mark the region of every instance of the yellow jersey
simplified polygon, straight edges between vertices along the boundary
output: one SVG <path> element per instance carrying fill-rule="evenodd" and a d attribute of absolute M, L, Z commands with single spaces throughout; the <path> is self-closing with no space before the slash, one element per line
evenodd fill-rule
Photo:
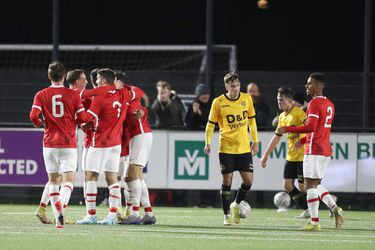
<path fill-rule="evenodd" d="M 231 100 L 224 94 L 214 99 L 211 108 L 209 116 L 209 123 L 218 123 L 220 135 L 219 140 L 219 153 L 240 154 L 251 152 L 250 143 L 250 138 L 248 130 L 249 126 L 249 118 L 255 119 L 255 113 L 252 98 L 249 94 L 240 92 L 239 97 L 235 100 Z"/>
<path fill-rule="evenodd" d="M 287 115 L 284 111 L 279 115 L 278 122 L 278 127 L 276 128 L 287 126 L 298 126 L 303 125 L 305 120 L 306 120 L 306 115 L 304 111 L 300 108 L 298 107 L 293 107 L 289 113 Z M 302 138 L 306 136 L 305 134 L 291 133 L 286 133 L 288 145 L 287 160 L 295 162 L 299 161 L 303 161 L 304 151 L 304 147 L 299 148 L 301 149 L 296 150 L 294 147 L 295 143 L 301 139 Z"/>

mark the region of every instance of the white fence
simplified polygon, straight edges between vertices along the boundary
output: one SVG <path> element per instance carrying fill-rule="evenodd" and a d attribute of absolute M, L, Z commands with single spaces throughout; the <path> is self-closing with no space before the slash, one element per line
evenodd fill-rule
<path fill-rule="evenodd" d="M 204 132 L 178 131 L 174 132 L 166 131 L 153 131 L 154 141 L 150 159 L 145 171 L 145 178 L 149 188 L 168 189 L 219 189 L 221 185 L 221 177 L 217 151 L 218 145 L 218 133 L 214 133 L 211 154 L 208 156 L 203 153 L 204 141 Z M 329 190 L 337 192 L 368 192 L 375 193 L 375 134 L 337 133 L 333 133 L 332 137 L 333 155 L 323 182 Z M 14 185 L 42 186 L 47 182 L 42 155 L 42 131 L 34 129 L 0 129 L 0 185 Z M 254 177 L 253 190 L 282 190 L 283 169 L 285 161 L 287 147 L 285 137 L 273 152 L 266 169 L 260 166 L 258 156 L 254 156 Z M 274 132 L 259 132 L 260 152 L 264 152 Z M 82 186 L 83 180 L 82 171 L 78 168 L 75 186 Z M 240 181 L 236 173 L 232 187 L 236 188 L 240 185 Z M 103 177 L 99 178 L 99 186 L 106 187 Z"/>

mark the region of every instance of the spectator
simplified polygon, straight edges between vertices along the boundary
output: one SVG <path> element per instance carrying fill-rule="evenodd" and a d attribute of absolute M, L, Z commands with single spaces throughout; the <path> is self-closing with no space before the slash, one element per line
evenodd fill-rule
<path fill-rule="evenodd" d="M 185 122 L 188 128 L 193 130 L 197 130 L 201 128 L 204 128 L 207 123 L 208 119 L 208 117 L 211 105 L 210 94 L 209 88 L 207 85 L 203 84 L 198 84 L 195 90 L 195 93 L 196 97 L 192 104 L 189 106 L 185 120 Z"/>
<path fill-rule="evenodd" d="M 247 93 L 251 95 L 252 97 L 255 110 L 256 114 L 256 122 L 259 130 L 259 127 L 265 127 L 267 124 L 267 122 L 270 112 L 268 104 L 264 102 L 263 98 L 260 91 L 258 83 L 252 82 L 248 84 L 247 89 Z"/>
<path fill-rule="evenodd" d="M 176 92 L 171 90 L 170 84 L 166 81 L 159 81 L 156 85 L 157 93 L 158 91 L 157 98 L 153 103 L 151 107 L 151 112 L 155 119 L 156 128 L 171 128 L 175 126 L 183 126 L 183 118 L 185 115 L 185 110 L 183 105 L 180 99 L 177 95 Z"/>

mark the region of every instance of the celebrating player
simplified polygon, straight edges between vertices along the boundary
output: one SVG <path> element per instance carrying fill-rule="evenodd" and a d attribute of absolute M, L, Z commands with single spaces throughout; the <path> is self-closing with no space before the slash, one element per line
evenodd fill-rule
<path fill-rule="evenodd" d="M 55 61 L 48 66 L 48 76 L 51 82 L 51 86 L 40 91 L 35 95 L 33 105 L 30 114 L 30 119 L 35 127 L 42 127 L 43 121 L 38 117 L 41 113 L 44 118 L 44 125 L 43 154 L 49 181 L 49 196 L 56 223 L 56 228 L 64 228 L 64 212 L 70 198 L 73 187 L 75 172 L 77 167 L 76 122 L 76 116 L 79 122 L 84 122 L 88 120 L 85 110 L 79 97 L 74 91 L 63 86 L 66 72 L 62 63 Z M 62 186 L 59 193 L 59 172 L 62 173 Z"/>

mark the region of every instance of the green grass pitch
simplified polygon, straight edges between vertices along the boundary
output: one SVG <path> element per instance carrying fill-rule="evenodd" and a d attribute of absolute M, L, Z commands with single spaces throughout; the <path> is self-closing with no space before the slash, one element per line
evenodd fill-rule
<path fill-rule="evenodd" d="M 328 210 L 321 210 L 320 215 L 322 228 L 322 232 L 304 232 L 299 229 L 308 221 L 292 219 L 302 211 L 293 209 L 283 213 L 278 213 L 273 209 L 253 209 L 250 218 L 242 219 L 240 224 L 227 227 L 223 227 L 223 217 L 221 209 L 211 208 L 185 208 L 159 207 L 153 208 L 157 218 L 157 224 L 152 226 L 138 225 L 119 225 L 111 226 L 89 225 L 66 225 L 64 229 L 55 229 L 53 225 L 43 225 L 35 218 L 34 213 L 36 206 L 24 205 L 0 205 L 0 235 L 1 249 L 91 249 L 153 249 L 174 250 L 189 249 L 193 250 L 204 249 L 227 249 L 322 249 L 326 250 L 357 249 L 361 250 L 370 249 L 375 249 L 375 212 L 364 212 L 344 211 L 344 224 L 342 229 L 336 230 L 334 226 L 334 220 L 328 216 Z M 83 217 L 85 210 L 83 206 L 69 206 L 66 216 L 75 220 Z M 99 206 L 98 213 L 100 218 L 105 217 L 107 209 Z M 48 215 L 52 218 L 50 207 L 47 207 Z"/>

